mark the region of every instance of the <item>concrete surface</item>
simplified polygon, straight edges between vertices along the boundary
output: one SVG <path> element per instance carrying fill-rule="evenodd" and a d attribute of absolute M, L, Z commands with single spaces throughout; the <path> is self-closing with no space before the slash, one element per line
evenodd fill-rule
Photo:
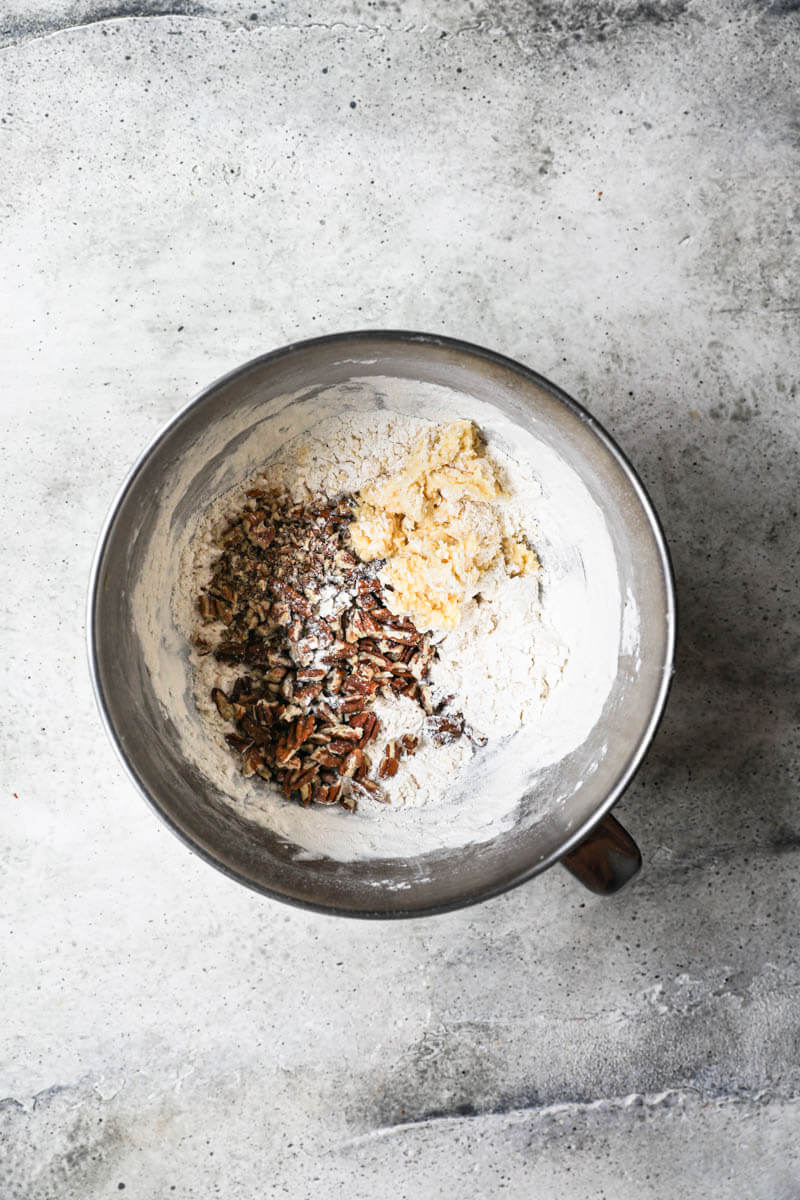
<path fill-rule="evenodd" d="M 13 0 L 0 18 L 0 254 L 3 463 L 2 964 L 0 1194 L 4 1200 L 197 1197 L 476 1197 L 795 1199 L 800 1196 L 800 896 L 798 528 L 798 195 L 800 12 L 793 0 L 426 3 L 201 3 Z M 588 896 L 561 870 L 486 905 L 446 917 L 393 925 L 349 923 L 301 913 L 254 897 L 195 859 L 151 816 L 124 777 L 98 723 L 82 645 L 85 588 L 96 535 L 122 476 L 151 435 L 199 386 L 261 350 L 320 332 L 368 326 L 439 330 L 495 347 L 538 368 L 588 404 L 633 456 L 663 516 L 679 579 L 682 635 L 673 699 L 653 750 L 619 811 L 645 851 L 646 868 L 636 885 L 609 902 Z"/>

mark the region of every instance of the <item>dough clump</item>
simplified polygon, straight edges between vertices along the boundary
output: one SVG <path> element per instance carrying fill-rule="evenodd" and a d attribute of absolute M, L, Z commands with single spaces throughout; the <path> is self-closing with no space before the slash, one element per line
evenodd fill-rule
<path fill-rule="evenodd" d="M 378 479 L 359 493 L 356 517 L 350 528 L 352 545 L 362 561 L 387 560 L 379 579 L 388 588 L 386 602 L 392 613 L 409 615 L 418 629 L 452 630 L 459 624 L 462 605 L 478 590 L 482 576 L 500 566 L 509 577 L 531 574 L 540 567 L 534 551 L 507 529 L 502 508 L 503 493 L 492 463 L 487 458 L 474 423 L 463 420 L 425 430 L 417 440 L 404 467 L 396 474 Z"/>

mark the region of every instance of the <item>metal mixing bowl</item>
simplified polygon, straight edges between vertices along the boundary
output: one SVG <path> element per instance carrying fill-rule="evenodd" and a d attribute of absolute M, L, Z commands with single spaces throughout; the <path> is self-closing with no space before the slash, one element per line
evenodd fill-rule
<path fill-rule="evenodd" d="M 100 711 L 108 732 L 132 780 L 169 827 L 207 861 L 239 881 L 271 897 L 331 913 L 367 917 L 414 916 L 444 911 L 479 901 L 522 883 L 562 859 L 596 891 L 612 891 L 634 873 L 640 862 L 637 849 L 609 813 L 636 770 L 654 734 L 666 700 L 672 671 L 675 634 L 674 588 L 666 545 L 652 506 L 634 470 L 590 413 L 536 373 L 496 353 L 447 338 L 412 333 L 371 331 L 325 337 L 285 347 L 245 364 L 207 388 L 165 427 L 135 465 L 114 504 L 101 537 L 91 580 L 88 627 L 90 665 Z M 295 855 L 294 848 L 234 810 L 201 770 L 183 756 L 172 715 L 159 703 L 133 618 L 131 599 L 158 521 L 184 526 L 214 498 L 209 489 L 226 458 L 281 397 L 296 393 L 296 403 L 311 403 L 320 390 L 355 379 L 362 389 L 372 376 L 441 385 L 491 404 L 521 428 L 532 431 L 575 469 L 605 516 L 618 564 L 620 592 L 634 596 L 639 614 L 638 655 L 620 655 L 617 677 L 601 716 L 585 743 L 559 765 L 567 799 L 536 820 L 530 819 L 529 796 L 520 796 L 517 823 L 490 842 L 413 858 L 340 862 Z M 190 468 L 191 482 L 179 496 L 166 486 L 179 463 Z M 192 703 L 189 685 L 183 703 Z"/>

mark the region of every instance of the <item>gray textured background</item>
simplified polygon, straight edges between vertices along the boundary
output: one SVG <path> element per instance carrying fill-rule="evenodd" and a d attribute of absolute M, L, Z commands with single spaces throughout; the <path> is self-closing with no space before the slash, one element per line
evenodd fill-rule
<path fill-rule="evenodd" d="M 658 1198 L 800 1198 L 800 899 L 798 525 L 798 206 L 800 15 L 796 2 L 536 2 L 331 3 L 315 15 L 305 3 L 111 3 L 11 0 L 0 17 L 0 220 L 3 541 L 2 912 L 0 1196 L 9 1200 L 196 1197 L 461 1197 Z M 99 727 L 85 668 L 82 609 L 94 541 L 116 488 L 137 451 L 196 388 L 254 354 L 302 336 L 364 326 L 446 331 L 521 358 L 587 403 L 634 458 L 663 517 L 677 569 L 682 626 L 677 678 L 662 731 L 619 811 L 645 851 L 645 871 L 633 887 L 608 902 L 589 897 L 560 869 L 476 910 L 396 925 L 345 923 L 262 901 L 201 864 L 153 819 L 125 779 Z"/>

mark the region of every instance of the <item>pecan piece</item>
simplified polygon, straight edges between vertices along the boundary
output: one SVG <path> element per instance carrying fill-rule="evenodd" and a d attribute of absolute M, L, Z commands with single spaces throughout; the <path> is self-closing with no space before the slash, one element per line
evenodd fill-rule
<path fill-rule="evenodd" d="M 362 678 L 358 676 L 352 676 L 344 682 L 343 691 L 350 695 L 354 694 L 362 697 L 373 696 L 379 687 L 378 682 L 374 680 Z"/>
<path fill-rule="evenodd" d="M 325 681 L 325 690 L 330 692 L 331 696 L 336 696 L 341 689 L 344 682 L 344 672 L 341 667 L 333 667 L 333 670 L 328 672 Z"/>
<path fill-rule="evenodd" d="M 401 643 L 408 645 L 418 645 L 421 640 L 421 635 L 415 630 L 410 630 L 391 628 L 385 625 L 379 628 L 383 638 L 390 642 Z"/>
<path fill-rule="evenodd" d="M 301 639 L 304 631 L 304 626 L 302 618 L 296 616 L 288 627 L 288 636 L 292 641 L 297 642 Z"/>
<path fill-rule="evenodd" d="M 233 609 L 229 606 L 218 600 L 217 599 L 216 605 L 218 617 L 225 625 L 229 625 L 233 622 L 234 614 Z"/>
<path fill-rule="evenodd" d="M 318 785 L 313 792 L 312 799 L 316 802 L 322 804 L 334 804 L 338 802 L 341 796 L 342 786 L 341 782 L 331 785 Z"/>
<path fill-rule="evenodd" d="M 323 768 L 337 769 L 341 764 L 341 758 L 334 753 L 329 748 L 322 746 L 318 746 L 312 753 L 311 758 Z"/>
<path fill-rule="evenodd" d="M 288 583 L 283 585 L 281 594 L 284 599 L 288 600 L 292 609 L 308 619 L 312 614 L 312 609 L 306 598 Z"/>
<path fill-rule="evenodd" d="M 361 735 L 356 728 L 351 725 L 338 723 L 330 727 L 327 731 L 332 738 L 343 739 L 357 741 Z M 369 714 L 363 714 L 365 717 Z"/>
<path fill-rule="evenodd" d="M 364 764 L 364 755 L 362 750 L 356 748 L 351 750 L 340 769 L 340 773 L 343 778 L 352 778 L 356 776 L 358 772 L 363 770 Z"/>
<path fill-rule="evenodd" d="M 362 732 L 358 745 L 361 747 L 365 746 L 377 733 L 378 729 L 378 718 L 373 714 L 367 714 L 366 718 L 361 726 Z"/>
<path fill-rule="evenodd" d="M 239 720 L 240 729 L 254 742 L 261 746 L 267 746 L 271 741 L 271 735 L 269 731 L 258 724 L 249 716 L 246 715 Z"/>
<path fill-rule="evenodd" d="M 318 668 L 304 667 L 296 672 L 297 681 L 301 683 L 314 683 L 324 680 L 328 674 L 324 668 Z"/>
<path fill-rule="evenodd" d="M 256 701 L 252 710 L 254 719 L 260 725 L 268 727 L 273 723 L 275 709 L 263 698 Z"/>
<path fill-rule="evenodd" d="M 369 611 L 362 609 L 357 609 L 351 619 L 348 631 L 346 635 L 346 640 L 350 641 L 372 636 L 382 632 L 382 628 L 380 624 Z M 351 630 L 355 635 L 355 639 L 350 636 Z"/>
<path fill-rule="evenodd" d="M 255 684 L 252 678 L 247 674 L 236 679 L 231 690 L 230 697 L 231 701 L 249 703 L 256 699 Z"/>
<path fill-rule="evenodd" d="M 355 653 L 353 646 L 337 639 L 332 643 L 322 661 L 328 664 L 336 664 L 344 660 L 351 659 Z"/>
<path fill-rule="evenodd" d="M 226 741 L 233 749 L 242 752 L 252 745 L 252 740 L 237 733 L 230 733 L 225 735 Z"/>
<path fill-rule="evenodd" d="M 431 716 L 427 722 L 434 741 L 437 745 L 447 744 L 455 740 L 462 734 L 464 722 L 459 713 L 451 717 L 445 716 Z"/>
<path fill-rule="evenodd" d="M 313 702 L 322 692 L 322 683 L 312 683 L 296 688 L 294 694 L 294 698 L 302 705 L 307 706 Z"/>
<path fill-rule="evenodd" d="M 385 746 L 383 757 L 378 770 L 379 779 L 383 779 L 392 777 L 397 773 L 399 766 L 399 751 L 396 739 L 391 741 Z"/>
<path fill-rule="evenodd" d="M 245 661 L 245 657 L 249 648 L 244 643 L 224 642 L 217 647 L 215 653 L 215 657 L 219 662 L 235 664 Z"/>
<path fill-rule="evenodd" d="M 234 709 L 222 689 L 216 687 L 212 689 L 211 695 L 221 717 L 225 720 L 233 720 L 234 716 Z"/>
<path fill-rule="evenodd" d="M 301 787 L 307 783 L 311 782 L 318 776 L 318 765 L 312 761 L 308 766 L 302 765 L 295 773 L 292 786 L 295 788 Z"/>
<path fill-rule="evenodd" d="M 257 768 L 264 765 L 264 760 L 259 748 L 255 746 L 251 746 L 243 755 L 242 764 L 242 774 L 246 777 L 250 777 L 256 773 Z"/>
<path fill-rule="evenodd" d="M 383 788 L 375 781 L 367 778 L 363 778 L 357 781 L 354 781 L 352 785 L 355 790 L 361 790 L 377 801 L 384 803 L 390 803 L 389 798 Z"/>
<path fill-rule="evenodd" d="M 339 723 L 339 717 L 332 707 L 324 700 L 317 705 L 317 714 L 326 723 L 335 725 Z"/>
<path fill-rule="evenodd" d="M 216 619 L 217 615 L 217 607 L 214 597 L 206 593 L 202 593 L 198 598 L 197 604 L 201 617 L 206 621 L 212 621 Z"/>

